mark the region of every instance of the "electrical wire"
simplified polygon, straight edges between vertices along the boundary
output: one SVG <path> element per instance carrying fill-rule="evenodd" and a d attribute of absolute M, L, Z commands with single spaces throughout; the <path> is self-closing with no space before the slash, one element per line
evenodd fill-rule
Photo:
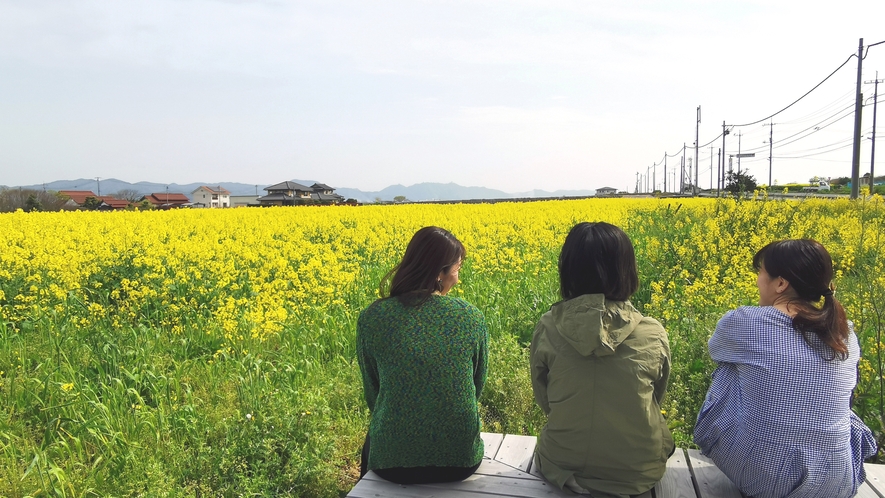
<path fill-rule="evenodd" d="M 819 87 L 828 80 L 846 65 L 857 54 L 851 54 L 843 63 L 820 82 L 811 89 L 789 105 L 769 116 L 759 120 L 750 123 L 733 125 L 735 127 L 742 127 L 757 124 L 770 119 L 788 109 L 803 99 L 808 95 Z"/>
<path fill-rule="evenodd" d="M 885 43 L 885 40 L 869 45 L 866 46 L 866 53 L 864 53 L 862 60 L 865 60 L 871 47 L 879 45 Z"/>
<path fill-rule="evenodd" d="M 804 94 L 794 101 L 785 107 L 767 117 L 752 122 L 732 125 L 726 125 L 726 132 L 736 128 L 751 126 L 757 124 L 770 120 L 793 106 L 802 100 L 818 88 L 827 81 L 839 71 L 857 54 L 851 54 L 848 58 L 826 77 Z M 818 123 L 779 141 L 777 147 L 785 146 L 807 137 L 841 120 L 851 114 L 847 114 L 824 126 L 819 125 L 853 106 L 852 106 L 846 107 L 829 116 Z M 784 124 L 796 124 L 824 112 L 829 108 L 836 105 L 847 97 L 851 95 L 850 92 L 836 100 L 812 113 L 801 118 L 783 123 Z M 663 164 L 667 157 L 677 157 L 688 148 L 685 145 L 676 153 L 672 155 L 664 154 L 664 157 L 660 163 L 655 163 L 655 167 L 659 164 Z M 784 140 L 788 140 L 816 126 L 813 132 L 789 142 L 783 143 Z M 705 144 L 697 146 L 701 148 L 707 147 L 723 137 L 723 133 L 721 133 Z M 866 58 L 871 47 L 885 43 L 885 40 L 866 46 L 866 51 L 862 57 L 862 60 Z M 748 153 L 764 150 L 764 146 L 761 147 L 748 149 Z M 877 98 L 875 102 L 880 102 Z"/>
<path fill-rule="evenodd" d="M 800 159 L 807 158 L 819 155 L 826 154 L 851 147 L 854 143 L 848 143 L 844 145 L 827 151 L 823 151 L 815 153 L 807 154 L 799 156 L 774 156 L 775 158 L 780 159 Z"/>

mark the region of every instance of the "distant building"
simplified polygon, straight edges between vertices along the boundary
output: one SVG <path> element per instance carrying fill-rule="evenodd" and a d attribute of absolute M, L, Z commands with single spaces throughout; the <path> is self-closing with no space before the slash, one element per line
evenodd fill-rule
<path fill-rule="evenodd" d="M 206 207 L 211 208 L 224 208 L 231 207 L 230 192 L 222 187 L 215 187 L 201 186 L 192 192 L 193 200 L 194 204 L 201 204 Z"/>
<path fill-rule="evenodd" d="M 259 205 L 257 200 L 259 196 L 255 195 L 231 195 L 230 198 L 231 207 L 236 207 L 255 206 Z"/>
<path fill-rule="evenodd" d="M 153 193 L 143 197 L 142 201 L 146 200 L 152 204 L 155 208 L 164 209 L 183 207 L 190 207 L 191 203 L 190 199 L 184 194 L 178 193 L 159 192 L 161 193 Z"/>
<path fill-rule="evenodd" d="M 295 182 L 288 181 L 267 187 L 263 190 L 268 191 L 267 195 L 257 198 L 258 203 L 263 206 L 288 206 L 301 204 L 316 203 L 330 204 L 343 202 L 344 198 L 339 195 L 334 193 L 334 188 L 321 183 L 316 183 L 309 187 L 300 184 Z"/>
<path fill-rule="evenodd" d="M 91 197 L 97 200 L 100 198 L 93 191 L 71 190 L 60 190 L 58 193 L 70 199 L 65 205 L 70 208 L 75 208 L 82 207 L 85 203 L 87 198 Z"/>
<path fill-rule="evenodd" d="M 83 208 L 86 204 L 88 199 L 94 199 L 93 203 L 90 207 L 93 209 L 106 210 L 120 210 L 128 208 L 131 204 L 128 200 L 118 199 L 110 195 L 104 196 L 99 196 L 91 191 L 69 190 L 62 190 L 57 193 L 69 198 L 64 207 L 71 208 Z"/>
<path fill-rule="evenodd" d="M 597 189 L 596 188 L 595 195 L 598 196 L 613 195 L 617 193 L 617 189 L 616 188 L 606 187 L 602 187 Z"/>
<path fill-rule="evenodd" d="M 334 193 L 334 188 L 322 183 L 314 183 L 311 187 L 312 190 L 311 195 L 311 199 L 322 203 L 339 203 L 344 201 L 343 197 Z"/>
<path fill-rule="evenodd" d="M 121 199 L 114 198 L 113 196 L 102 196 L 98 198 L 101 202 L 97 209 L 102 210 L 123 210 L 128 208 L 132 204 L 130 201 Z"/>

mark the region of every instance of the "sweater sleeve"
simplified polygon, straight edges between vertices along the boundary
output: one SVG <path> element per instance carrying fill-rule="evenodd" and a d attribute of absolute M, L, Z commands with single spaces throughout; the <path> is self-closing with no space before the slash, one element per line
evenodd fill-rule
<path fill-rule="evenodd" d="M 536 402 L 546 414 L 550 413 L 549 401 L 547 395 L 549 364 L 549 354 L 551 351 L 551 346 L 548 341 L 542 317 L 535 329 L 530 348 L 531 379 L 534 396 Z"/>
<path fill-rule="evenodd" d="M 365 400 L 370 411 L 374 411 L 375 402 L 377 398 L 380 385 L 376 362 L 370 351 L 367 347 L 367 339 L 368 331 L 361 315 L 357 325 L 357 357 L 363 382 L 364 396 Z"/>
<path fill-rule="evenodd" d="M 487 326 L 483 317 L 481 315 L 478 330 L 479 337 L 475 355 L 474 356 L 474 379 L 476 399 L 479 400 L 485 383 L 487 379 L 488 360 L 489 348 L 489 334 Z"/>

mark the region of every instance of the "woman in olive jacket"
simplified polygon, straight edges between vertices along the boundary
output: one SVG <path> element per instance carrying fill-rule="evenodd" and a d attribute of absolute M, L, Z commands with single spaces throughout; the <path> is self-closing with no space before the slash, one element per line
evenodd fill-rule
<path fill-rule="evenodd" d="M 658 321 L 641 315 L 628 300 L 639 285 L 633 246 L 626 234 L 616 226 L 601 223 L 579 223 L 568 234 L 559 259 L 561 301 L 542 317 L 535 330 L 531 346 L 531 375 L 535 400 L 548 416 L 536 449 L 535 464 L 546 479 L 559 487 L 583 494 L 629 496 L 647 492 L 664 475 L 668 457 L 674 452 L 674 444 L 660 407 L 667 385 L 670 367 L 670 351 L 666 332 Z"/>

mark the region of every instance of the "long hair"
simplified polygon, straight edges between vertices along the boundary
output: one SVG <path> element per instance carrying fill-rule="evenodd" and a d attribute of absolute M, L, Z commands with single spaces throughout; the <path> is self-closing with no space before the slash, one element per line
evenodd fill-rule
<path fill-rule="evenodd" d="M 814 333 L 831 351 L 830 360 L 838 357 L 844 360 L 848 354 L 847 340 L 849 331 L 846 315 L 841 303 L 835 298 L 832 288 L 833 268 L 831 256 L 819 242 L 811 239 L 792 239 L 773 242 L 767 245 L 757 252 L 753 259 L 754 268 L 758 271 L 762 267 L 773 278 L 782 277 L 788 282 L 798 297 L 798 301 L 794 300 L 790 304 L 795 304 L 798 310 L 792 321 L 793 328 L 800 332 L 809 344 L 809 335 Z M 823 306 L 816 306 L 823 297 Z"/>
<path fill-rule="evenodd" d="M 573 227 L 567 236 L 559 258 L 560 292 L 562 299 L 570 299 L 586 294 L 604 294 L 606 299 L 616 301 L 626 301 L 635 293 L 639 286 L 639 282 L 634 249 L 629 237 L 620 228 L 605 222 L 582 222 Z"/>
<path fill-rule="evenodd" d="M 441 272 L 447 274 L 453 266 L 466 257 L 466 251 L 462 243 L 450 232 L 440 227 L 430 226 L 421 229 L 416 232 L 409 243 L 401 262 L 385 275 L 380 284 L 380 293 L 382 297 L 397 297 L 405 306 L 418 306 L 427 300 L 433 292 L 441 290 L 438 279 Z"/>

